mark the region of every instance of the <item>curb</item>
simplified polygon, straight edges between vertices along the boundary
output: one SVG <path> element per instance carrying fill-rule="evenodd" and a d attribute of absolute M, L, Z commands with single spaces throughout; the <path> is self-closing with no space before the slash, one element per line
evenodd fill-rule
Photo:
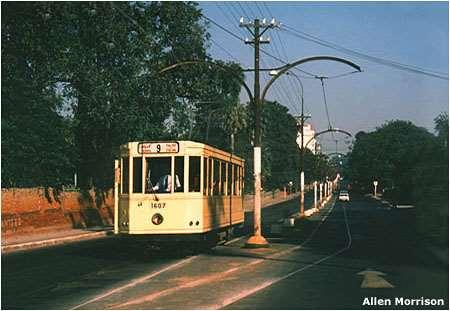
<path fill-rule="evenodd" d="M 36 241 L 24 243 L 8 245 L 1 247 L 1 253 L 7 253 L 22 250 L 41 248 L 53 245 L 59 245 L 77 241 L 81 241 L 99 238 L 109 235 L 113 231 L 109 230 L 108 231 L 94 232 L 89 232 L 81 234 L 59 238 L 54 238 L 41 241 Z"/>

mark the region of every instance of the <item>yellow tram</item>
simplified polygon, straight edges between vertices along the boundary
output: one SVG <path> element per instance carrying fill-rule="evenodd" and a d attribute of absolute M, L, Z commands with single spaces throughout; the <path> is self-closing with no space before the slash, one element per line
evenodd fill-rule
<path fill-rule="evenodd" d="M 244 160 L 229 153 L 201 143 L 189 141 L 168 141 L 166 142 L 130 142 L 120 147 L 120 160 L 115 160 L 115 214 L 114 233 L 122 235 L 139 235 L 163 240 L 190 237 L 203 238 L 221 233 L 244 222 L 243 193 Z"/>

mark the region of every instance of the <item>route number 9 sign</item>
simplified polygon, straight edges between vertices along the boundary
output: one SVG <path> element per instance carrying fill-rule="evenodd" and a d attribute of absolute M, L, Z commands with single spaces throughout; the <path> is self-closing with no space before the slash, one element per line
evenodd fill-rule
<path fill-rule="evenodd" d="M 139 143 L 138 146 L 138 151 L 140 154 L 171 153 L 178 153 L 179 151 L 179 146 L 178 142 L 154 142 L 150 143 Z"/>

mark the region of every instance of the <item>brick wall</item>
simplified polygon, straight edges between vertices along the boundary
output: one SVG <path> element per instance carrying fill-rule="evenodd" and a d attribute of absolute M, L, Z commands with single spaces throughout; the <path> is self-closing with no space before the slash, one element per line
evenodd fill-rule
<path fill-rule="evenodd" d="M 106 193 L 99 195 L 92 192 L 84 195 L 79 192 L 66 192 L 54 193 L 51 188 L 48 192 L 43 188 L 36 188 L 24 189 L 15 188 L 11 189 L 2 189 L 1 202 L 1 211 L 2 219 L 1 230 L 3 235 L 18 234 L 25 233 L 37 230 L 49 230 L 77 228 L 85 228 L 95 226 L 113 225 L 114 207 L 114 199 L 112 190 Z M 289 199 L 296 195 L 286 195 L 281 191 L 262 193 L 262 203 L 263 207 Z M 253 210 L 253 195 L 246 195 L 244 199 L 244 208 L 246 212 Z"/>
<path fill-rule="evenodd" d="M 111 225 L 113 222 L 113 216 L 114 212 L 112 191 L 96 196 L 94 191 L 84 195 L 78 192 L 64 192 L 56 193 L 51 188 L 48 192 L 43 188 L 31 188 L 29 189 L 2 189 L 1 204 L 2 224 L 1 229 L 3 234 L 18 233 L 50 228 L 83 228 L 91 226 L 104 225 Z"/>

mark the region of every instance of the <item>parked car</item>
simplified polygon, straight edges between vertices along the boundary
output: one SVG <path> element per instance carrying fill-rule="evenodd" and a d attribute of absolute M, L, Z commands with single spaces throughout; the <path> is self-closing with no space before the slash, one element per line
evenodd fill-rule
<path fill-rule="evenodd" d="M 349 201 L 350 199 L 348 191 L 340 191 L 338 198 L 339 201 Z"/>

